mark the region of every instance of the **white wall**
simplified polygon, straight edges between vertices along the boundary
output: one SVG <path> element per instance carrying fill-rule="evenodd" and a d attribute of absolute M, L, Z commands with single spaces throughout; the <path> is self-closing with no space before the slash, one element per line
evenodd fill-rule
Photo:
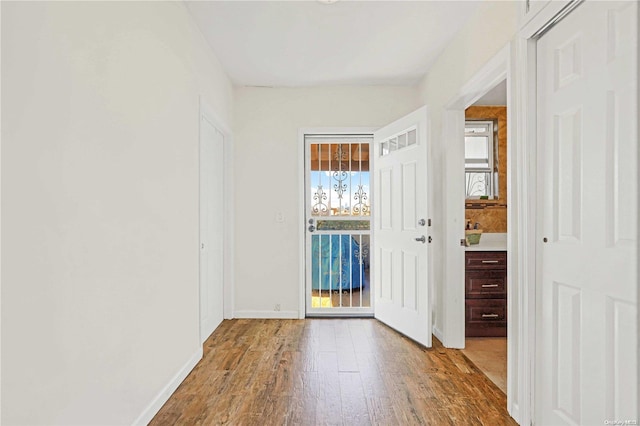
<path fill-rule="evenodd" d="M 2 424 L 132 424 L 170 380 L 199 350 L 198 285 L 198 96 L 202 95 L 224 122 L 231 123 L 233 90 L 224 72 L 181 3 L 145 2 L 2 3 L 2 407 Z"/>
<path fill-rule="evenodd" d="M 463 85 L 481 69 L 483 65 L 493 57 L 513 39 L 516 33 L 517 25 L 518 2 L 504 1 L 485 1 L 465 26 L 445 49 L 442 54 L 419 85 L 420 101 L 428 105 L 430 112 L 433 146 L 434 176 L 443 176 L 444 172 L 442 166 L 445 162 L 446 147 L 442 142 L 443 113 L 446 105 L 456 97 Z M 435 183 L 433 205 L 439 207 L 434 213 L 434 257 L 433 261 L 434 271 L 434 325 L 438 330 L 443 331 L 443 286 L 453 284 L 445 282 L 444 259 L 444 224 L 443 210 L 445 197 L 451 196 L 446 193 L 442 181 Z M 460 204 L 465 201 L 461 197 Z M 508 326 L 515 327 L 516 323 Z"/>
<path fill-rule="evenodd" d="M 308 127 L 380 127 L 416 109 L 419 105 L 415 87 L 361 87 L 283 88 L 238 88 L 235 92 L 235 211 L 236 215 L 235 238 L 235 312 L 236 316 L 259 316 L 278 315 L 297 317 L 301 284 L 299 278 L 299 263 L 302 255 L 299 251 L 299 240 L 304 229 L 299 213 L 303 201 L 299 196 L 299 157 L 303 148 L 298 139 L 298 129 Z M 285 223 L 275 223 L 276 212 L 283 212 Z M 281 304 L 281 312 L 276 314 L 273 307 L 277 304 Z"/>
<path fill-rule="evenodd" d="M 434 143 L 434 176 L 442 176 L 443 172 L 442 167 L 445 148 L 440 142 L 442 131 L 442 116 L 446 105 L 454 98 L 461 88 L 478 70 L 515 36 L 517 21 L 517 2 L 499 2 L 487 1 L 482 4 L 475 15 L 447 47 L 419 86 L 420 100 L 429 106 L 430 110 L 432 137 Z M 436 287 L 435 292 L 435 318 L 434 325 L 442 330 L 442 297 L 443 274 L 441 256 L 444 249 L 442 238 L 436 238 L 434 242 L 434 270 Z M 436 216 L 434 232 L 443 235 L 444 226 L 441 209 L 435 211 Z M 435 206 L 441 206 L 445 203 L 436 202 L 448 195 L 443 193 L 442 181 L 434 190 Z"/>

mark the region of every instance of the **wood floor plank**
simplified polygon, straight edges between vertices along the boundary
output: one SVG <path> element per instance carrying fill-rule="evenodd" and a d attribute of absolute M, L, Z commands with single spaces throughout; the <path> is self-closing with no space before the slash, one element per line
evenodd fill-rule
<path fill-rule="evenodd" d="M 356 358 L 356 353 L 351 338 L 347 337 L 337 337 L 336 340 L 338 360 L 338 368 L 340 372 L 355 372 L 359 371 L 359 367 Z"/>
<path fill-rule="evenodd" d="M 335 351 L 331 352 L 323 352 L 319 352 L 319 358 L 318 369 L 320 384 L 318 394 L 316 410 L 315 424 L 320 424 L 335 425 L 342 424 L 342 410 L 339 380 L 337 354 Z"/>
<path fill-rule="evenodd" d="M 360 374 L 356 372 L 339 372 L 339 378 L 340 394 L 342 406 L 342 419 L 344 424 L 349 425 L 370 425 L 371 421 L 368 410 L 362 382 L 360 378 Z"/>
<path fill-rule="evenodd" d="M 300 372 L 302 371 L 294 353 L 285 350 L 280 358 L 280 362 L 274 371 L 273 390 L 273 395 L 278 397 L 295 396 L 296 392 L 302 391 L 302 384 L 297 379 Z"/>
<path fill-rule="evenodd" d="M 149 424 L 153 425 L 298 425 L 516 425 L 506 412 L 506 396 L 458 350 L 444 348 L 435 338 L 433 348 L 424 348 L 374 319 L 350 319 L 264 320 L 225 320 L 204 344 L 204 356 Z"/>
<path fill-rule="evenodd" d="M 387 389 L 387 384 L 384 380 L 380 369 L 376 363 L 376 357 L 371 353 L 357 353 L 356 356 L 357 361 L 360 366 L 360 375 L 362 383 L 368 397 L 373 397 L 382 400 L 388 397 L 390 393 L 390 389 Z"/>
<path fill-rule="evenodd" d="M 395 425 L 400 424 L 395 415 L 391 398 L 387 397 L 375 397 L 370 396 L 366 397 L 368 410 L 372 425 Z"/>

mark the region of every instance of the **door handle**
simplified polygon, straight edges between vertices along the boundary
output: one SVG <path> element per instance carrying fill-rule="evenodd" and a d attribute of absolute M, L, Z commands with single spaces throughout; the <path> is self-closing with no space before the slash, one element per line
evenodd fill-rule
<path fill-rule="evenodd" d="M 415 241 L 424 243 L 426 242 L 426 238 L 424 235 L 420 237 L 416 237 L 415 240 Z"/>
<path fill-rule="evenodd" d="M 315 226 L 311 225 L 308 228 L 309 232 L 314 232 L 315 230 Z"/>

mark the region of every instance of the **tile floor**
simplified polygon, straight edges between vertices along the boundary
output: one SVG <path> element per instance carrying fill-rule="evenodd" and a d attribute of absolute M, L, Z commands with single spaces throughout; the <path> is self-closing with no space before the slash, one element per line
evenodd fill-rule
<path fill-rule="evenodd" d="M 462 350 L 463 354 L 470 360 L 493 382 L 506 394 L 507 358 L 507 339 L 498 337 L 481 337 L 471 338 L 467 337 L 465 343 L 465 349 Z"/>

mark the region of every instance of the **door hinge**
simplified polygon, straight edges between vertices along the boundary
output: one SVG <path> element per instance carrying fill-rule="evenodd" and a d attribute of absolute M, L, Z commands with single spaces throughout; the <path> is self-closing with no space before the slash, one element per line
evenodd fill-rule
<path fill-rule="evenodd" d="M 428 219 L 428 225 L 429 227 L 433 225 L 432 224 L 431 219 Z"/>
<path fill-rule="evenodd" d="M 466 246 L 466 240 L 464 239 L 460 239 L 460 245 L 462 246 Z"/>
<path fill-rule="evenodd" d="M 430 236 L 428 236 L 428 243 L 431 243 L 432 241 L 432 237 Z"/>

